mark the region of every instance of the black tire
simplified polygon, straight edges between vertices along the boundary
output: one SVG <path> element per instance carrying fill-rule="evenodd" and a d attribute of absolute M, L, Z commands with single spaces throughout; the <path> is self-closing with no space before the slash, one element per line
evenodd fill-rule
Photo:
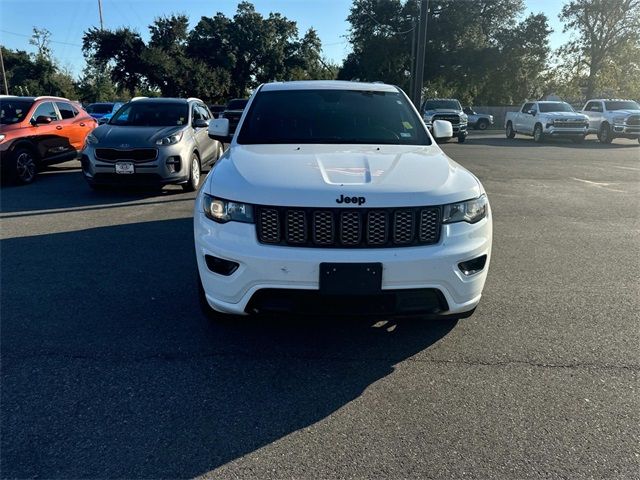
<path fill-rule="evenodd" d="M 611 132 L 611 129 L 608 123 L 603 123 L 600 128 L 597 135 L 599 142 L 605 144 L 609 144 L 613 141 L 613 136 Z"/>
<path fill-rule="evenodd" d="M 515 130 L 514 130 L 511 122 L 508 122 L 505 129 L 505 133 L 507 138 L 509 139 L 513 139 L 516 135 L 516 134 Z"/>
<path fill-rule="evenodd" d="M 585 137 L 583 136 L 581 137 L 574 137 L 571 139 L 573 143 L 577 144 L 581 144 L 584 143 L 585 139 Z"/>
<path fill-rule="evenodd" d="M 476 129 L 484 131 L 485 130 L 489 127 L 489 121 L 485 119 L 481 119 L 477 122 L 476 127 Z"/>
<path fill-rule="evenodd" d="M 8 176 L 13 182 L 19 185 L 26 185 L 34 182 L 38 169 L 38 159 L 33 150 L 26 147 L 19 147 L 13 152 L 9 163 Z"/>
<path fill-rule="evenodd" d="M 543 126 L 539 123 L 535 125 L 533 134 L 534 140 L 536 143 L 540 143 L 544 142 L 544 135 L 542 127 Z"/>
<path fill-rule="evenodd" d="M 458 139 L 458 143 L 464 143 L 466 139 L 466 135 L 462 134 L 459 134 L 457 138 Z"/>
<path fill-rule="evenodd" d="M 193 192 L 197 190 L 200 184 L 201 173 L 201 169 L 200 160 L 197 154 L 194 152 L 191 158 L 189 168 L 189 179 L 182 187 L 185 192 Z"/>

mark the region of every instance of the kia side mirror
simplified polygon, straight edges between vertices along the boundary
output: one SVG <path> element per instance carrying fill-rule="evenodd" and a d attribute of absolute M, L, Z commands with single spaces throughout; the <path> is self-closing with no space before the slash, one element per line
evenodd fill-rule
<path fill-rule="evenodd" d="M 447 121 L 443 120 L 434 120 L 432 126 L 433 134 L 434 138 L 438 139 L 445 138 L 449 138 L 453 137 L 453 128 L 451 123 Z"/>
<path fill-rule="evenodd" d="M 202 119 L 197 119 L 193 121 L 193 127 L 196 128 L 207 128 L 209 125 L 209 121 Z"/>
<path fill-rule="evenodd" d="M 224 143 L 231 143 L 232 138 L 229 134 L 229 119 L 225 118 L 220 118 L 210 121 L 208 128 L 208 134 L 211 139 L 217 140 Z"/>

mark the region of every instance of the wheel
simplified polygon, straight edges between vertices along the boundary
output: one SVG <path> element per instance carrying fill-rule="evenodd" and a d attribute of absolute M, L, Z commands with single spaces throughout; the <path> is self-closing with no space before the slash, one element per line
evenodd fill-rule
<path fill-rule="evenodd" d="M 544 135 L 541 124 L 536 124 L 534 128 L 534 132 L 533 136 L 536 143 L 540 143 L 544 141 Z"/>
<path fill-rule="evenodd" d="M 11 160 L 9 175 L 17 184 L 24 185 L 32 183 L 35 179 L 38 167 L 37 162 L 37 158 L 31 149 L 22 147 L 17 149 L 13 154 Z"/>
<path fill-rule="evenodd" d="M 581 144 L 584 143 L 585 139 L 585 137 L 583 136 L 581 137 L 575 137 L 571 139 L 573 143 L 577 144 Z"/>
<path fill-rule="evenodd" d="M 466 139 L 466 135 L 465 135 L 461 133 L 461 134 L 458 135 L 457 140 L 458 138 L 458 143 L 464 143 Z"/>
<path fill-rule="evenodd" d="M 613 138 L 610 127 L 608 123 L 603 123 L 600 128 L 597 135 L 599 141 L 604 144 L 609 144 L 612 142 Z"/>
<path fill-rule="evenodd" d="M 476 128 L 480 130 L 485 130 L 488 128 L 489 124 L 488 120 L 484 119 L 480 119 L 476 125 Z"/>
<path fill-rule="evenodd" d="M 512 124 L 511 122 L 508 122 L 506 126 L 505 132 L 506 136 L 508 139 L 512 139 L 515 137 L 516 133 L 513 129 Z"/>
<path fill-rule="evenodd" d="M 197 154 L 194 152 L 191 157 L 190 172 L 189 179 L 186 184 L 182 185 L 183 190 L 187 192 L 192 192 L 197 190 L 199 186 L 201 169 L 200 166 L 200 161 Z"/>

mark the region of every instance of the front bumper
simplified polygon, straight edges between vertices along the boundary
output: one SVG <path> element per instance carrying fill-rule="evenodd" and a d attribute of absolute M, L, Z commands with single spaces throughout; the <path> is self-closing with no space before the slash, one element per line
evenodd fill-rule
<path fill-rule="evenodd" d="M 189 178 L 189 170 L 188 159 L 183 152 L 183 148 L 179 145 L 168 146 L 158 148 L 158 154 L 154 160 L 143 162 L 134 162 L 134 174 L 117 174 L 115 170 L 116 161 L 107 161 L 97 158 L 95 154 L 95 147 L 87 144 L 82 152 L 81 161 L 82 171 L 86 181 L 91 184 L 98 185 L 142 185 L 157 186 L 170 184 L 185 183 Z M 123 158 L 122 161 L 130 161 Z"/>
<path fill-rule="evenodd" d="M 444 225 L 439 243 L 435 245 L 412 247 L 357 249 L 342 249 L 302 248 L 266 245 L 258 242 L 255 225 L 233 222 L 218 224 L 203 215 L 199 197 L 196 203 L 194 218 L 195 248 L 200 279 L 209 305 L 217 311 L 233 314 L 246 314 L 250 309 L 252 300 L 263 295 L 265 291 L 290 292 L 295 296 L 302 290 L 319 292 L 320 264 L 325 262 L 340 263 L 383 263 L 382 293 L 396 294 L 401 291 L 420 290 L 428 294 L 441 295 L 446 309 L 439 309 L 437 314 L 463 317 L 479 304 L 489 265 L 492 237 L 491 211 L 486 218 L 475 224 L 460 223 Z M 205 254 L 239 263 L 238 268 L 229 276 L 213 273 L 206 265 Z M 487 255 L 486 264 L 480 272 L 467 276 L 459 268 L 457 264 L 482 256 Z M 362 302 L 371 301 L 363 296 Z"/>
<path fill-rule="evenodd" d="M 616 137 L 633 138 L 631 139 L 640 138 L 640 125 L 614 124 L 613 128 L 613 132 Z"/>
<path fill-rule="evenodd" d="M 577 128 L 568 128 L 552 126 L 547 126 L 544 131 L 544 134 L 548 136 L 561 136 L 582 137 L 586 136 L 587 132 L 587 127 Z"/>

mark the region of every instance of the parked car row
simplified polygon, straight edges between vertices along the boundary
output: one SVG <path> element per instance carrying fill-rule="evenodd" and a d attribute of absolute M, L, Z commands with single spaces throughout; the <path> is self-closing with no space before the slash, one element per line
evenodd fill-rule
<path fill-rule="evenodd" d="M 505 131 L 507 138 L 514 138 L 516 134 L 532 135 L 535 142 L 542 142 L 549 137 L 566 137 L 577 143 L 582 143 L 587 135 L 595 133 L 601 143 L 610 143 L 615 138 L 637 139 L 640 144 L 640 105 L 636 102 L 631 100 L 611 99 L 594 99 L 587 102 L 581 112 L 576 112 L 567 102 L 549 101 L 543 101 L 525 102 L 518 112 L 508 112 L 505 121 Z"/>

